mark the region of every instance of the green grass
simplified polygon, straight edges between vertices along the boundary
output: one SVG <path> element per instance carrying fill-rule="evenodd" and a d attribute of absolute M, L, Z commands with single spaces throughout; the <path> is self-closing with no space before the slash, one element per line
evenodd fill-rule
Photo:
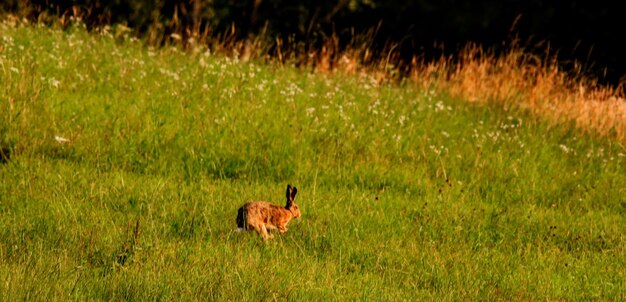
<path fill-rule="evenodd" d="M 0 145 L 11 153 L 9 162 L 0 164 L 0 300 L 188 300 L 594 300 L 621 300 L 626 296 L 626 152 L 623 145 L 564 126 L 553 126 L 524 112 L 477 106 L 448 97 L 444 91 L 430 91 L 404 84 L 377 86 L 367 77 L 313 74 L 290 67 L 238 61 L 200 50 L 187 53 L 175 47 L 152 49 L 135 40 L 110 34 L 89 34 L 79 26 L 62 31 L 30 26 L 15 27 L 0 24 Z M 263 199 L 282 204 L 287 182 L 298 187 L 302 218 L 291 223 L 289 232 L 264 244 L 257 234 L 233 232 L 238 207 L 246 201 Z M 70 140 L 57 143 L 55 136 Z"/>

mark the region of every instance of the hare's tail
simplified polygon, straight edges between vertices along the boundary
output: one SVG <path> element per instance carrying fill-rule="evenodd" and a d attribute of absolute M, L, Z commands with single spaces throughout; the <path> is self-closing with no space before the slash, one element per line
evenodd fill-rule
<path fill-rule="evenodd" d="M 245 211 L 244 207 L 240 207 L 242 208 L 239 208 L 237 217 L 236 219 L 237 225 L 239 229 L 243 229 L 245 224 Z"/>

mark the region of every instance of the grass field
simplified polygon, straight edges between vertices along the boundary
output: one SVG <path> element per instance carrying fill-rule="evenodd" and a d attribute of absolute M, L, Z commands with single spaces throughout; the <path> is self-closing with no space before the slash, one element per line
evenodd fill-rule
<path fill-rule="evenodd" d="M 9 158 L 0 163 L 0 300 L 254 300 L 626 300 L 626 150 L 622 142 L 586 134 L 571 125 L 554 125 L 521 110 L 472 104 L 408 82 L 380 86 L 368 76 L 328 75 L 252 61 L 244 63 L 199 49 L 185 53 L 176 47 L 148 48 L 138 40 L 107 33 L 89 34 L 79 26 L 62 31 L 36 26 L 0 25 L 0 145 Z M 283 203 L 286 183 L 298 186 L 302 219 L 292 222 L 287 233 L 265 243 L 254 232 L 233 232 L 238 206 L 252 199 Z"/>

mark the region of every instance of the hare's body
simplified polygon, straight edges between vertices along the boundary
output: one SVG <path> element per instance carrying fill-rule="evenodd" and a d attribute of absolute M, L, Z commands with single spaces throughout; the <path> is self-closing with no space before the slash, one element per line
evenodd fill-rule
<path fill-rule="evenodd" d="M 247 203 L 238 210 L 237 223 L 238 227 L 248 230 L 253 229 L 262 234 L 264 232 L 259 232 L 264 226 L 267 230 L 278 229 L 281 234 L 287 230 L 286 226 L 294 216 L 291 212 L 283 207 L 263 201 Z"/>
<path fill-rule="evenodd" d="M 297 192 L 297 189 L 288 185 L 287 190 L 287 205 L 283 207 L 264 201 L 260 201 L 247 203 L 239 208 L 236 221 L 238 227 L 247 230 L 254 230 L 262 236 L 264 241 L 273 236 L 268 232 L 277 228 L 280 234 L 287 232 L 287 224 L 294 218 L 300 217 L 300 212 L 299 208 L 293 201 Z"/>

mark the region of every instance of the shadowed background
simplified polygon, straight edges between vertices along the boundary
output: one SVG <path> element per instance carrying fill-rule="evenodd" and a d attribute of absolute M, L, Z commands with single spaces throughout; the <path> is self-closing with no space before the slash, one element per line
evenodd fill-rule
<path fill-rule="evenodd" d="M 602 83 L 615 84 L 622 82 L 626 73 L 625 46 L 617 42 L 624 37 L 622 20 L 626 19 L 626 9 L 617 1 L 547 1 L 505 0 L 460 1 L 450 0 L 437 1 L 375 0 L 246 0 L 242 1 L 228 0 L 201 1 L 185 0 L 122 0 L 106 1 L 92 0 L 70 1 L 48 0 L 7 0 L 0 5 L 5 12 L 19 13 L 34 20 L 50 15 L 79 14 L 89 26 L 113 23 L 124 23 L 139 33 L 157 30 L 167 34 L 173 32 L 191 33 L 209 29 L 217 33 L 231 31 L 235 38 L 241 39 L 261 33 L 291 41 L 303 41 L 314 46 L 328 36 L 336 35 L 339 45 L 348 45 L 353 39 L 355 33 L 369 33 L 367 42 L 372 51 L 383 52 L 392 48 L 407 62 L 416 55 L 427 61 L 446 55 L 454 55 L 469 42 L 475 42 L 498 53 L 507 49 L 514 39 L 535 54 L 557 54 L 561 66 L 570 71 L 583 72 Z"/>

